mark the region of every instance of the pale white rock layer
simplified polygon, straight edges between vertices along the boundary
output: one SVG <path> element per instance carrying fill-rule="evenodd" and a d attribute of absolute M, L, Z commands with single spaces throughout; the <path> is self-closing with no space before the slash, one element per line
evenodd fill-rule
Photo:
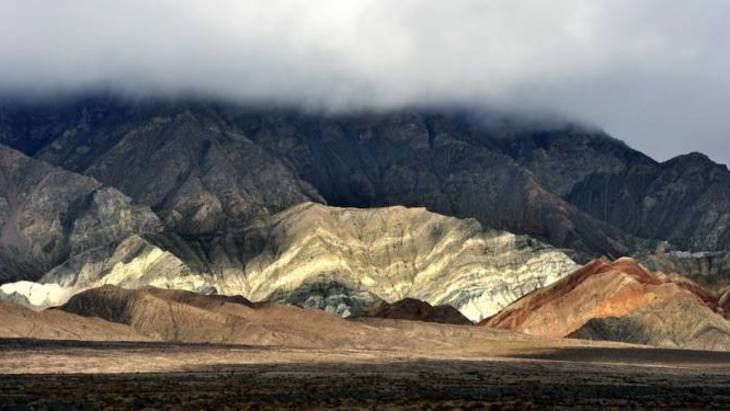
<path fill-rule="evenodd" d="M 152 244 L 140 236 L 134 234 L 115 246 L 101 247 L 76 256 L 52 270 L 40 280 L 44 283 L 53 283 L 73 289 L 77 292 L 105 285 L 113 285 L 132 289 L 146 286 L 193 291 L 202 289 L 214 282 L 212 277 L 192 270 L 182 260 L 172 253 Z"/>
<path fill-rule="evenodd" d="M 0 293 L 4 294 L 3 299 L 21 304 L 34 309 L 44 309 L 50 307 L 58 306 L 66 303 L 74 293 L 73 289 L 55 284 L 43 284 L 27 281 L 19 281 L 12 283 L 7 283 L 0 286 Z"/>

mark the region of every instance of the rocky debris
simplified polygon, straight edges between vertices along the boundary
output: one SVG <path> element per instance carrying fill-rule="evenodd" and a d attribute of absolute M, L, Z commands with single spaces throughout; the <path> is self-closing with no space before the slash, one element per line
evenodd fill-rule
<path fill-rule="evenodd" d="M 374 317 L 392 319 L 431 322 L 464 325 L 472 325 L 473 323 L 453 307 L 446 305 L 434 306 L 422 301 L 410 298 L 407 298 L 391 304 L 381 302 L 370 308 L 365 315 L 367 317 Z"/>
<path fill-rule="evenodd" d="M 38 279 L 46 271 L 72 256 L 103 244 L 114 243 L 134 233 L 151 232 L 161 229 L 158 218 L 149 208 L 134 205 L 129 198 L 113 188 L 105 187 L 96 180 L 51 166 L 44 162 L 32 159 L 19 152 L 4 146 L 0 146 L 0 261 L 9 263 L 0 265 L 0 282 L 28 279 L 33 280 Z"/>
<path fill-rule="evenodd" d="M 622 258 L 612 263 L 596 260 L 554 284 L 529 294 L 482 323 L 487 326 L 518 331 L 533 335 L 561 337 L 568 336 L 591 338 L 603 338 L 611 340 L 690 348 L 719 349 L 730 349 L 730 325 L 724 317 L 728 313 L 715 295 L 689 280 L 675 274 L 651 273 L 631 258 Z"/>

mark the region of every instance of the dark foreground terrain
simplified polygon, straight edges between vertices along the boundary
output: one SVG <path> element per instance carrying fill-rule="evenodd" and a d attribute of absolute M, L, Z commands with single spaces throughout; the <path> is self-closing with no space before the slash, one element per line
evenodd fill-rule
<path fill-rule="evenodd" d="M 6 340 L 0 344 L 0 409 L 209 409 L 340 408 L 473 409 L 586 408 L 642 409 L 647 408 L 690 409 L 726 408 L 730 400 L 730 354 L 623 347 L 569 348 L 530 352 L 510 357 L 468 358 L 409 357 L 397 352 L 387 353 L 350 350 L 341 352 L 216 345 L 142 343 L 44 342 L 25 340 Z"/>

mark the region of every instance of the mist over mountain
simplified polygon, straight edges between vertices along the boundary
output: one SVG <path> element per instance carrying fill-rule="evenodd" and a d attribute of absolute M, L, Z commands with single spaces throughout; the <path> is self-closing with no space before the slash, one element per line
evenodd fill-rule
<path fill-rule="evenodd" d="M 223 1 L 210 8 L 191 0 L 153 3 L 135 0 L 120 5 L 108 2 L 52 4 L 35 0 L 10 0 L 0 5 L 0 95 L 43 100 L 104 89 L 134 97 L 208 98 L 266 106 L 285 105 L 301 109 L 337 112 L 359 110 L 387 111 L 415 105 L 448 105 L 487 106 L 521 111 L 559 114 L 600 126 L 661 161 L 693 150 L 708 153 L 715 161 L 730 162 L 730 149 L 724 117 L 730 86 L 726 76 L 730 63 L 724 41 L 730 34 L 726 23 L 730 5 L 722 1 L 681 2 L 668 6 L 659 0 L 627 1 L 595 1 L 563 0 L 547 3 L 531 1 L 469 1 L 440 2 L 357 0 L 343 4 L 332 0 L 247 2 Z"/>
<path fill-rule="evenodd" d="M 730 105 L 730 1 L 671 2 L 656 0 L 400 0 L 235 0 L 73 1 L 7 0 L 0 2 L 0 409 L 533 409 L 723 409 L 730 400 L 730 174 L 730 133 L 725 112 Z"/>

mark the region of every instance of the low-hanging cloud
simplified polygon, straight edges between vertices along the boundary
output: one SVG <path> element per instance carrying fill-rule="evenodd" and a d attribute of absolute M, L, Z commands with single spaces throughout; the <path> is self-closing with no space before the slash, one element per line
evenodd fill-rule
<path fill-rule="evenodd" d="M 423 1 L 407 0 L 207 1 L 5 0 L 0 3 L 0 95 L 40 96 L 85 91 L 101 87 L 137 96 L 198 95 L 264 104 L 285 104 L 325 110 L 384 109 L 423 104 L 486 104 L 509 109 L 552 112 L 595 124 L 660 159 L 691 150 L 705 151 L 718 161 L 730 161 L 730 126 L 725 119 L 730 102 L 730 54 L 725 43 L 730 36 L 730 2 L 722 0 L 665 1 L 661 0 L 477 0 Z"/>

